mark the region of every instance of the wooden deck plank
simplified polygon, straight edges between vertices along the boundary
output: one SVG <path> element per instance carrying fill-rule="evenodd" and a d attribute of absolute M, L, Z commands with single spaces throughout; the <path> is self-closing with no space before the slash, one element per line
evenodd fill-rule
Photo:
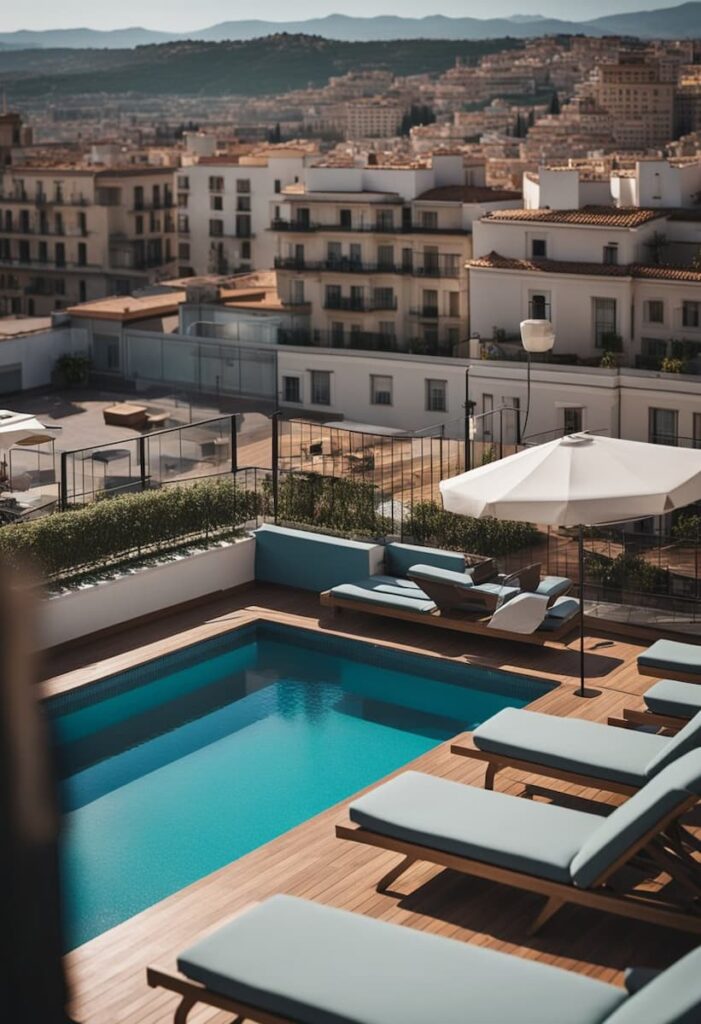
<path fill-rule="evenodd" d="M 535 938 L 527 938 L 527 926 L 540 902 L 537 897 L 418 862 L 396 883 L 399 895 L 377 894 L 373 885 L 394 861 L 394 855 L 336 840 L 333 826 L 346 817 L 347 800 L 148 909 L 69 954 L 66 959 L 73 995 L 73 1014 L 84 1024 L 163 1024 L 172 1020 L 176 1000 L 166 993 L 146 987 L 145 966 L 155 963 L 171 968 L 179 951 L 244 907 L 281 891 L 461 940 L 554 964 L 617 984 L 629 963 L 664 967 L 694 944 L 689 937 L 574 907 L 566 908 Z M 590 684 L 602 692 L 595 700 L 582 700 L 573 694 L 578 681 L 578 654 L 576 641 L 567 648 L 530 648 L 491 639 L 467 637 L 351 613 L 338 620 L 325 615 L 315 596 L 266 585 L 233 592 L 215 601 L 54 655 L 49 666 L 53 675 L 42 683 L 45 694 L 55 694 L 261 618 L 373 642 L 408 651 L 551 680 L 558 685 L 530 705 L 535 710 L 605 722 L 610 714 L 619 715 L 625 706 L 641 706 L 640 695 L 651 683 L 637 674 L 636 657 L 640 648 L 628 640 L 588 636 L 586 658 Z M 412 767 L 461 782 L 482 785 L 484 765 L 452 755 L 446 742 L 416 760 Z M 596 791 L 505 770 L 497 778 L 496 788 L 518 795 L 529 781 L 568 795 L 596 796 Z M 192 1024 L 224 1024 L 228 1015 L 204 1007 L 191 1015 Z"/>

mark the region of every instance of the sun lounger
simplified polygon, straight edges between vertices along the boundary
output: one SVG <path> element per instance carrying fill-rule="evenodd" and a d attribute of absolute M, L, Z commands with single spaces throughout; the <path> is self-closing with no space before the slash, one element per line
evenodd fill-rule
<path fill-rule="evenodd" d="M 641 675 L 653 676 L 692 683 L 701 683 L 701 645 L 692 644 L 671 640 L 663 639 L 655 642 L 646 651 L 639 655 L 637 660 L 638 670 Z"/>
<path fill-rule="evenodd" d="M 519 593 L 513 599 L 497 608 L 488 624 L 488 628 L 527 635 L 532 633 L 540 627 L 546 618 L 548 601 L 547 597 L 532 593 Z"/>
<path fill-rule="evenodd" d="M 652 727 L 674 733 L 683 727 L 688 721 L 701 711 L 701 687 L 697 684 L 668 679 L 664 679 L 657 682 L 643 694 L 645 709 L 623 709 L 622 719 L 609 719 L 616 724 L 627 724 L 631 726 L 639 726 Z"/>
<path fill-rule="evenodd" d="M 496 773 L 506 768 L 532 772 L 582 785 L 593 785 L 614 792 L 629 794 L 639 789 L 676 759 L 701 746 L 701 711 L 673 737 L 626 729 L 580 719 L 566 718 L 514 708 L 505 708 L 479 726 L 472 734 L 472 746 L 460 741 L 451 747 L 453 753 L 486 763 L 485 788 L 492 789 Z"/>
<path fill-rule="evenodd" d="M 509 584 L 508 579 L 501 583 L 488 583 L 475 584 L 470 575 L 438 568 L 430 565 L 416 564 L 409 569 L 407 575 L 409 579 L 415 581 L 428 596 L 444 613 L 456 610 L 473 610 L 485 613 L 492 612 L 518 594 L 520 587 Z"/>
<path fill-rule="evenodd" d="M 178 993 L 183 999 L 175 1020 L 183 1024 L 190 1009 L 198 1003 L 229 1011 L 240 1019 L 285 1024 L 431 1024 L 488 1024 L 630 1024 L 634 1021 L 655 1024 L 687 1021 L 701 1004 L 701 951 L 695 950 L 664 972 L 646 975 L 643 987 L 621 988 L 556 967 L 287 896 L 280 895 L 251 908 L 196 943 L 178 957 L 178 974 L 149 967 L 147 983 Z"/>
<path fill-rule="evenodd" d="M 377 891 L 385 891 L 414 861 L 421 860 L 546 896 L 547 901 L 531 928 L 536 932 L 563 904 L 572 903 L 701 934 L 701 887 L 698 861 L 692 855 L 681 818 L 701 796 L 701 751 L 695 750 L 674 761 L 608 816 L 532 801 L 415 772 L 405 772 L 354 801 L 349 809 L 350 823 L 336 826 L 337 837 L 400 853 L 404 859 L 378 882 Z M 666 879 L 667 884 L 657 890 L 639 888 L 642 879 L 637 872 L 619 872 L 634 859 L 638 866 L 645 864 L 644 882 Z M 674 896 L 674 886 L 681 888 L 680 896 Z"/>

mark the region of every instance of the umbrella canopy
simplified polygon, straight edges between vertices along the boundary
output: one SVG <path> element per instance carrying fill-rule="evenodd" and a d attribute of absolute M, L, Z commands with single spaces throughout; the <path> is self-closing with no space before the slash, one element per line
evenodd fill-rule
<path fill-rule="evenodd" d="M 517 453 L 439 483 L 446 511 L 473 517 L 492 516 L 499 519 L 560 526 L 598 525 L 665 514 L 701 499 L 701 451 L 584 434 L 573 434 Z"/>
<path fill-rule="evenodd" d="M 52 439 L 52 435 L 40 421 L 30 414 L 13 412 L 8 410 L 0 410 L 0 448 L 6 449 L 31 439 L 32 443 L 41 443 Z"/>

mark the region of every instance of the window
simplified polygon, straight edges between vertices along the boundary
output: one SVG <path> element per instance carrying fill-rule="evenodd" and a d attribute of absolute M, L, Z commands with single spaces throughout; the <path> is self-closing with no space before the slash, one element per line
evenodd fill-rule
<path fill-rule="evenodd" d="M 93 365 L 98 371 L 109 372 L 113 372 L 118 370 L 120 365 L 120 348 L 119 337 L 106 334 L 96 333 L 93 335 L 92 348 L 92 361 Z"/>
<path fill-rule="evenodd" d="M 79 266 L 86 266 L 87 262 L 87 247 L 85 243 L 78 243 L 78 259 L 77 261 Z"/>
<path fill-rule="evenodd" d="M 392 270 L 394 263 L 394 248 L 390 245 L 380 245 L 377 250 L 377 259 L 378 269 Z"/>
<path fill-rule="evenodd" d="M 341 209 L 339 212 L 339 226 L 344 229 L 350 229 L 352 225 L 352 217 L 350 209 Z"/>
<path fill-rule="evenodd" d="M 426 379 L 426 410 L 432 412 L 447 412 L 447 380 Z"/>
<path fill-rule="evenodd" d="M 38 248 L 38 258 L 39 262 L 43 263 L 47 263 L 49 261 L 48 254 L 48 245 L 46 241 L 40 241 Z"/>
<path fill-rule="evenodd" d="M 603 263 L 606 265 L 618 265 L 618 243 L 609 243 L 603 247 Z"/>
<path fill-rule="evenodd" d="M 237 179 L 236 184 L 236 190 L 237 194 L 247 194 L 251 192 L 250 181 L 249 179 Z"/>
<path fill-rule="evenodd" d="M 224 181 L 223 177 L 215 176 L 210 176 L 208 180 L 209 192 L 224 192 Z"/>
<path fill-rule="evenodd" d="M 676 445 L 678 441 L 678 412 L 671 409 L 649 408 L 649 442 L 655 444 Z"/>
<path fill-rule="evenodd" d="M 421 315 L 424 317 L 433 318 L 438 316 L 438 294 L 437 290 L 431 289 L 422 289 L 422 302 Z"/>
<path fill-rule="evenodd" d="M 340 264 L 342 257 L 342 247 L 340 242 L 334 241 L 327 242 L 327 261 L 329 264 L 336 265 Z"/>
<path fill-rule="evenodd" d="M 358 267 L 362 266 L 362 248 L 360 244 L 356 243 L 351 243 L 349 249 L 349 259 L 351 266 Z"/>
<path fill-rule="evenodd" d="M 460 302 L 459 304 L 460 297 L 459 292 L 455 291 L 448 292 L 449 305 L 448 312 L 450 317 L 459 317 L 460 313 Z"/>
<path fill-rule="evenodd" d="M 137 215 L 135 219 L 135 233 L 138 235 L 143 234 L 144 228 L 144 220 L 143 215 Z"/>
<path fill-rule="evenodd" d="M 536 259 L 543 259 L 547 258 L 547 241 L 543 238 L 535 238 L 531 240 L 531 258 Z"/>
<path fill-rule="evenodd" d="M 223 221 L 218 219 L 211 219 L 209 222 L 209 233 L 210 237 L 223 237 Z"/>
<path fill-rule="evenodd" d="M 326 308 L 335 309 L 341 308 L 341 300 L 342 294 L 340 285 L 326 285 L 325 290 L 325 302 L 324 304 Z"/>
<path fill-rule="evenodd" d="M 251 237 L 252 234 L 251 229 L 251 218 L 249 214 L 236 214 L 236 235 L 239 237 Z"/>
<path fill-rule="evenodd" d="M 384 405 L 388 406 L 392 405 L 392 392 L 393 380 L 391 376 L 370 375 L 371 395 L 370 400 L 372 405 Z"/>
<path fill-rule="evenodd" d="M 299 377 L 295 376 L 283 376 L 283 401 L 287 403 L 301 403 L 301 382 Z"/>
<path fill-rule="evenodd" d="M 305 290 L 304 281 L 301 279 L 292 280 L 291 291 L 291 300 L 293 305 L 305 305 Z"/>
<path fill-rule="evenodd" d="M 420 225 L 422 229 L 429 230 L 438 230 L 438 213 L 435 211 L 423 211 L 421 211 L 420 220 Z"/>
<path fill-rule="evenodd" d="M 178 176 L 177 181 L 177 186 L 179 190 L 186 191 L 190 189 L 189 177 L 185 176 Z"/>
<path fill-rule="evenodd" d="M 569 407 L 563 409 L 563 430 L 565 435 L 581 432 L 583 428 L 583 408 Z"/>
<path fill-rule="evenodd" d="M 693 301 L 684 301 L 682 307 L 682 323 L 684 327 L 697 328 L 701 325 L 701 302 Z"/>
<path fill-rule="evenodd" d="M 392 210 L 378 210 L 377 215 L 376 226 L 378 231 L 391 231 L 394 227 L 394 214 Z"/>
<path fill-rule="evenodd" d="M 237 197 L 237 211 L 244 212 L 251 212 L 251 200 L 250 196 L 245 195 Z"/>
<path fill-rule="evenodd" d="M 662 324 L 664 321 L 664 304 L 662 300 L 650 300 L 644 303 L 644 318 L 645 322 L 650 323 Z"/>
<path fill-rule="evenodd" d="M 616 331 L 617 319 L 617 307 L 616 300 L 611 298 L 593 298 L 593 313 L 595 344 L 597 348 L 609 348 L 614 351 L 618 340 Z"/>
<path fill-rule="evenodd" d="M 494 400 L 492 394 L 483 393 L 482 398 L 482 416 L 481 420 L 482 428 L 482 438 L 485 440 L 491 440 L 493 427 L 492 423 L 494 408 Z"/>
<path fill-rule="evenodd" d="M 319 371 L 311 370 L 311 404 L 329 406 L 331 401 L 330 392 L 330 371 Z"/>
<path fill-rule="evenodd" d="M 248 241 L 243 241 L 241 244 L 241 259 L 246 260 L 250 260 L 251 256 L 251 243 Z"/>
<path fill-rule="evenodd" d="M 144 190 L 142 186 L 136 186 L 134 189 L 134 209 L 139 210 L 144 209 Z"/>
<path fill-rule="evenodd" d="M 391 288 L 375 288 L 373 291 L 373 304 L 375 308 L 379 310 L 388 309 L 394 309 L 396 305 L 394 290 Z"/>
<path fill-rule="evenodd" d="M 213 211 L 223 211 L 223 195 L 211 195 L 210 198 L 210 209 Z"/>
<path fill-rule="evenodd" d="M 274 193 L 277 194 L 281 192 L 281 180 L 279 179 L 275 179 L 274 182 Z"/>
<path fill-rule="evenodd" d="M 550 304 L 548 295 L 541 293 L 534 293 L 530 295 L 529 308 L 529 316 L 531 319 L 546 320 L 550 320 Z"/>
<path fill-rule="evenodd" d="M 182 260 L 190 260 L 190 244 L 185 242 L 180 242 L 178 246 L 178 258 Z"/>

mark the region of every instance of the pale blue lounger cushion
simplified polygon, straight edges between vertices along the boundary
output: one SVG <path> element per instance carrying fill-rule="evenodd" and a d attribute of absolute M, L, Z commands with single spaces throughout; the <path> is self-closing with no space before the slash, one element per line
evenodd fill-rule
<path fill-rule="evenodd" d="M 646 769 L 650 761 L 669 746 L 669 738 L 572 718 L 567 718 L 512 708 L 505 708 L 479 726 L 472 734 L 475 746 L 484 751 L 554 768 L 638 787 L 647 781 Z"/>
<path fill-rule="evenodd" d="M 465 572 L 453 571 L 444 568 L 422 563 L 415 563 L 408 568 L 407 573 L 411 579 L 426 580 L 453 585 L 466 590 L 471 590 L 475 588 L 475 584 L 469 575 Z"/>
<path fill-rule="evenodd" d="M 405 772 L 353 802 L 349 811 L 351 820 L 373 832 L 487 863 L 566 883 L 571 882 L 570 865 L 573 857 L 600 824 L 597 816 L 563 807 L 529 801 L 415 772 Z"/>
<path fill-rule="evenodd" d="M 588 888 L 621 856 L 667 815 L 675 811 L 692 795 L 701 795 L 701 750 L 695 750 L 684 755 L 665 768 L 629 799 L 613 811 L 587 840 L 574 858 L 571 865 L 573 882 L 580 888 Z"/>
<path fill-rule="evenodd" d="M 624 1001 L 606 1020 L 606 1024 L 697 1024 L 701 1019 L 701 948 L 697 948 L 659 974 L 630 998 Z"/>
<path fill-rule="evenodd" d="M 407 611 L 429 614 L 436 609 L 436 605 L 424 595 L 424 601 L 413 597 L 374 590 L 358 584 L 342 584 L 332 588 L 331 592 L 332 596 L 343 599 L 360 602 L 373 606 L 382 606 Z"/>
<path fill-rule="evenodd" d="M 653 757 L 648 766 L 648 775 L 652 776 L 657 774 L 665 767 L 689 751 L 698 749 L 701 745 L 701 712 L 699 712 L 672 738 L 667 739 L 666 747 Z"/>
<path fill-rule="evenodd" d="M 503 585 L 499 583 L 486 583 L 475 585 L 469 576 L 464 573 L 458 573 L 422 564 L 417 564 L 410 567 L 408 573 L 410 578 L 418 581 L 419 585 L 424 581 L 455 586 L 465 593 L 464 605 L 477 608 L 483 607 L 483 603 L 478 595 L 485 594 L 497 596 L 501 605 L 521 593 L 517 587 Z"/>
<path fill-rule="evenodd" d="M 551 601 L 568 593 L 572 586 L 572 581 L 567 578 L 552 576 L 544 576 L 540 581 L 535 591 L 539 595 L 548 597 Z"/>
<path fill-rule="evenodd" d="M 575 618 L 579 612 L 579 601 L 573 597 L 560 597 L 548 608 L 548 612 L 544 621 L 539 629 L 547 631 L 551 631 L 560 629 L 564 623 Z"/>
<path fill-rule="evenodd" d="M 389 923 L 286 896 L 275 896 L 239 916 L 183 953 L 178 960 L 179 971 L 215 992 L 265 1011 L 310 1024 L 450 1024 L 604 1024 L 614 1010 L 628 999 L 624 990 L 569 971 Z"/>
<path fill-rule="evenodd" d="M 701 710 L 701 686 L 693 683 L 665 679 L 654 683 L 643 696 L 644 702 L 650 711 L 662 715 L 689 719 Z"/>
<path fill-rule="evenodd" d="M 426 602 L 431 600 L 420 588 L 417 584 L 412 581 L 389 576 L 372 576 L 366 578 L 349 581 L 350 585 L 363 588 L 365 590 L 380 594 L 384 593 L 391 594 L 410 600 Z"/>
<path fill-rule="evenodd" d="M 679 671 L 691 674 L 698 674 L 701 679 L 701 646 L 672 640 L 662 639 L 652 644 L 647 650 L 639 655 L 637 660 L 639 666 L 661 671 L 661 674 L 674 671 Z"/>
<path fill-rule="evenodd" d="M 392 542 L 385 546 L 385 571 L 390 574 L 400 576 L 406 576 L 411 566 L 419 563 L 460 573 L 465 573 L 465 559 L 463 554 L 428 547 Z"/>

